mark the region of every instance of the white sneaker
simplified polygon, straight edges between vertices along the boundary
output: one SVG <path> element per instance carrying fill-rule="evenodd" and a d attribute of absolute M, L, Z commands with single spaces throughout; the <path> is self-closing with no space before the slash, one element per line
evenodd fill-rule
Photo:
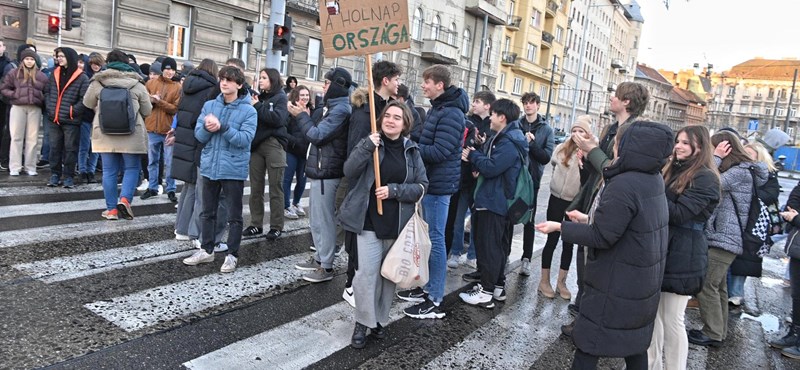
<path fill-rule="evenodd" d="M 215 246 L 214 251 L 216 253 L 224 252 L 228 250 L 228 247 L 226 243 L 219 243 L 219 244 Z"/>
<path fill-rule="evenodd" d="M 523 276 L 530 276 L 531 272 L 531 264 L 530 259 L 526 258 L 525 257 L 522 261 L 520 270 L 519 274 Z"/>
<path fill-rule="evenodd" d="M 189 257 L 184 259 L 183 262 L 186 265 L 192 266 L 204 263 L 209 263 L 214 261 L 214 253 L 210 254 L 201 249 L 193 254 L 193 255 Z"/>
<path fill-rule="evenodd" d="M 356 307 L 354 295 L 354 291 L 352 287 L 346 287 L 343 292 L 342 297 L 344 300 L 354 308 Z"/>
<path fill-rule="evenodd" d="M 335 256 L 338 257 L 342 254 L 345 248 L 344 249 L 344 245 L 340 246 L 337 246 L 336 248 Z"/>
<path fill-rule="evenodd" d="M 193 239 L 192 241 L 191 239 L 191 243 L 193 247 L 193 248 L 200 249 L 201 249 L 201 242 L 197 239 Z"/>
<path fill-rule="evenodd" d="M 307 216 L 306 215 L 306 213 L 302 207 L 298 205 L 293 205 L 291 207 L 295 214 L 301 217 Z"/>
<path fill-rule="evenodd" d="M 743 297 L 735 296 L 737 297 L 730 297 L 728 301 L 731 304 L 735 306 L 741 306 L 743 302 Z"/>
<path fill-rule="evenodd" d="M 316 247 L 313 245 L 312 245 L 309 247 L 311 251 L 316 251 Z"/>
<path fill-rule="evenodd" d="M 163 185 L 159 185 L 158 188 L 157 194 L 161 195 L 162 193 L 163 195 L 164 191 Z"/>
<path fill-rule="evenodd" d="M 291 207 L 285 209 L 284 212 L 284 216 L 285 218 L 294 220 L 299 218 L 299 216 L 294 212 L 293 207 L 289 206 Z"/>
<path fill-rule="evenodd" d="M 476 284 L 472 290 L 465 292 L 460 293 L 459 296 L 465 303 L 472 305 L 476 305 L 485 308 L 489 309 L 494 308 L 495 304 L 492 300 L 494 294 L 483 290 L 481 284 Z"/>
<path fill-rule="evenodd" d="M 12 176 L 19 176 L 20 174 L 20 172 L 18 171 L 10 171 L 9 175 Z"/>
<path fill-rule="evenodd" d="M 459 264 L 459 257 L 461 256 L 451 255 L 448 259 L 447 263 L 447 267 L 453 269 L 458 268 Z"/>
<path fill-rule="evenodd" d="M 477 269 L 477 260 L 475 259 L 470 259 L 466 260 L 465 264 L 470 267 L 474 269 Z"/>
<path fill-rule="evenodd" d="M 227 255 L 223 264 L 221 267 L 220 272 L 225 273 L 229 273 L 235 271 L 238 259 L 234 256 L 229 254 L 230 255 Z"/>
<path fill-rule="evenodd" d="M 140 191 L 144 191 L 148 189 L 149 187 L 149 183 L 147 179 L 144 179 L 142 183 L 136 189 Z"/>
<path fill-rule="evenodd" d="M 187 235 L 179 234 L 176 229 L 174 232 L 175 236 L 175 240 L 181 241 L 185 241 L 190 240 L 190 237 Z"/>

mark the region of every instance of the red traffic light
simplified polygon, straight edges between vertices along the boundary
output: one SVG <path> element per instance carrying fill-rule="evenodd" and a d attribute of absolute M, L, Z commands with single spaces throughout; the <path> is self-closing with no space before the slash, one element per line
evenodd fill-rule
<path fill-rule="evenodd" d="M 281 26 L 277 27 L 276 28 L 276 34 L 278 37 L 282 37 L 284 35 L 285 31 L 285 27 Z"/>
<path fill-rule="evenodd" d="M 59 33 L 60 29 L 60 25 L 61 21 L 59 17 L 55 15 L 50 15 L 48 18 L 48 33 L 52 35 L 55 35 Z"/>

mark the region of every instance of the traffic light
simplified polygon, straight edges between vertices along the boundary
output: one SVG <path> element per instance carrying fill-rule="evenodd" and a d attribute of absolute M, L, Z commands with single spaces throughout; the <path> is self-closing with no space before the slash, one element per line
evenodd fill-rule
<path fill-rule="evenodd" d="M 251 23 L 245 28 L 250 34 L 250 36 L 246 37 L 245 42 L 252 45 L 255 52 L 259 53 L 263 52 L 263 42 L 265 30 L 265 25 L 261 23 Z"/>
<path fill-rule="evenodd" d="M 81 7 L 82 5 L 80 0 L 66 0 L 66 9 L 65 30 L 71 30 L 80 27 Z"/>
<path fill-rule="evenodd" d="M 282 52 L 282 56 L 288 55 L 292 48 L 294 35 L 291 32 L 293 25 L 293 21 L 291 17 L 287 14 L 284 18 L 285 36 L 284 36 L 287 41 L 286 45 L 283 45 L 281 50 Z"/>
<path fill-rule="evenodd" d="M 274 50 L 280 50 L 282 55 L 287 55 L 291 44 L 290 41 L 291 34 L 289 26 L 283 25 L 275 25 L 274 28 L 272 48 Z"/>
<path fill-rule="evenodd" d="M 54 15 L 50 15 L 48 18 L 48 33 L 51 35 L 58 35 L 60 30 L 60 19 L 58 16 Z"/>

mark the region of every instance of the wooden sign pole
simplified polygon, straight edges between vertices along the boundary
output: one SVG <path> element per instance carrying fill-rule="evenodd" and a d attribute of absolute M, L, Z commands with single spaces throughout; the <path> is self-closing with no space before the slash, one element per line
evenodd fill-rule
<path fill-rule="evenodd" d="M 374 85 L 372 77 L 372 58 L 371 54 L 366 54 L 366 72 L 368 83 L 369 104 L 370 114 L 371 132 L 373 133 L 377 132 L 374 91 Z M 374 164 L 375 184 L 376 189 L 381 186 L 379 151 L 379 149 L 376 145 L 373 155 Z M 382 201 L 377 198 L 377 211 L 379 215 L 383 215 L 382 205 Z"/>

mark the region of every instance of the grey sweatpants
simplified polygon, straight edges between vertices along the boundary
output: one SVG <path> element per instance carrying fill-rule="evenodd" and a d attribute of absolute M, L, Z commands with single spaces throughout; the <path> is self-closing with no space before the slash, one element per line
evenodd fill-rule
<path fill-rule="evenodd" d="M 311 187 L 309 201 L 309 220 L 313 242 L 316 249 L 315 255 L 315 259 L 320 262 L 322 267 L 328 269 L 332 268 L 336 250 L 336 212 L 335 201 L 337 190 L 342 179 L 338 178 L 336 179 L 311 179 Z"/>
<path fill-rule="evenodd" d="M 383 261 L 395 240 L 391 239 L 379 240 L 373 231 L 363 231 L 357 237 L 358 259 L 358 265 L 353 282 L 354 295 L 356 303 L 356 321 L 370 328 L 375 328 L 377 322 L 384 326 L 388 325 L 391 305 L 394 297 L 395 287 L 394 283 L 382 277 L 381 268 Z"/>

